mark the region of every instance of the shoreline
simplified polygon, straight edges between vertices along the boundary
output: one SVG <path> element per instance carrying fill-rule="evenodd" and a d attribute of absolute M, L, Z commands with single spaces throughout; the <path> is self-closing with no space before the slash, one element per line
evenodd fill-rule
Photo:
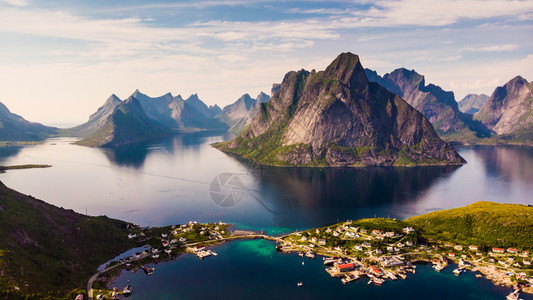
<path fill-rule="evenodd" d="M 389 257 L 396 257 L 405 262 L 399 267 L 388 267 L 380 265 L 380 259 L 388 256 L 373 256 L 369 249 L 370 256 L 362 258 L 358 253 L 345 253 L 339 248 L 332 249 L 318 246 L 297 245 L 291 237 L 300 232 L 295 232 L 276 237 L 248 230 L 230 230 L 232 223 L 225 228 L 230 234 L 222 239 L 181 244 L 171 249 L 179 249 L 177 254 L 167 256 L 161 260 L 156 259 L 155 263 L 171 261 L 186 253 L 198 255 L 194 247 L 200 245 L 204 248 L 220 245 L 231 241 L 257 239 L 269 240 L 276 243 L 276 250 L 282 253 L 293 255 L 312 252 L 317 255 L 322 256 L 324 260 L 328 258 L 337 257 L 345 259 L 345 263 L 352 263 L 358 267 L 355 271 L 345 273 L 338 270 L 340 263 L 325 269 L 333 277 L 341 278 L 348 275 L 369 277 L 371 281 L 381 278 L 395 280 L 394 275 L 399 275 L 414 271 L 416 264 L 435 264 L 435 260 L 456 263 L 463 259 L 448 258 L 442 253 L 435 252 L 428 255 L 428 251 L 433 252 L 426 246 L 416 246 L 408 252 L 400 253 Z M 494 285 L 502 287 L 511 288 L 515 285 L 512 281 L 510 276 L 505 276 L 503 271 L 494 265 L 485 266 L 475 261 L 465 259 L 464 262 L 471 267 L 464 267 L 472 272 L 479 272 Z M 119 267 L 119 271 L 107 279 L 105 285 L 108 290 L 123 270 L 126 264 L 144 260 L 146 265 L 154 262 L 150 259 L 151 252 L 134 260 L 124 261 L 90 277 L 93 281 L 102 274 Z M 533 294 L 533 287 L 521 287 L 522 293 Z M 91 280 L 86 287 L 91 300 L 93 293 Z M 384 275 L 372 274 L 377 269 L 383 271 Z M 131 272 L 136 272 L 142 268 L 137 267 Z M 311 229 L 308 231 L 319 231 L 319 229 Z M 210 249 L 208 252 L 214 253 Z"/>

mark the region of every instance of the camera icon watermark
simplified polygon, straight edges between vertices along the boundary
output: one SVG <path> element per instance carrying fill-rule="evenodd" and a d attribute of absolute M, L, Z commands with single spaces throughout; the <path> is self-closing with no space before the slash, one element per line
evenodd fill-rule
<path fill-rule="evenodd" d="M 224 207 L 229 207 L 237 205 L 241 200 L 245 189 L 243 183 L 241 179 L 237 174 L 231 173 L 222 173 L 213 178 L 209 188 L 209 192 L 211 199 L 217 206 Z"/>

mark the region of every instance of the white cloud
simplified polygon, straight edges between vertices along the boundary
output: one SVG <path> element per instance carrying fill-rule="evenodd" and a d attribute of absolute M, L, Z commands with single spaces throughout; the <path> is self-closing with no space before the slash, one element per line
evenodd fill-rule
<path fill-rule="evenodd" d="M 486 46 L 477 48 L 471 47 L 465 48 L 464 50 L 476 52 L 476 51 L 485 52 L 497 52 L 510 51 L 518 49 L 518 45 L 510 44 L 505 44 L 503 45 L 498 45 Z"/>
<path fill-rule="evenodd" d="M 28 5 L 28 2 L 25 0 L 0 0 L 0 2 L 3 2 L 13 6 L 23 7 Z"/>

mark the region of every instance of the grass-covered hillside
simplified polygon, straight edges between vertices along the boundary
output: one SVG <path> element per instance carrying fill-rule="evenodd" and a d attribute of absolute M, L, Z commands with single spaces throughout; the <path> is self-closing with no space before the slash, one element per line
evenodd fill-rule
<path fill-rule="evenodd" d="M 57 207 L 10 189 L 0 182 L 0 298 L 11 299 L 23 298 L 27 296 L 31 299 L 62 298 L 74 288 L 84 288 L 90 276 L 94 274 L 98 266 L 125 250 L 135 246 L 128 238 L 128 223 L 104 217 L 88 217 L 69 210 Z"/>
<path fill-rule="evenodd" d="M 413 225 L 418 229 L 421 230 L 424 237 L 436 240 L 451 242 L 463 245 L 476 245 L 486 249 L 490 247 L 517 247 L 524 250 L 533 248 L 533 207 L 515 204 L 501 204 L 490 202 L 478 202 L 464 207 L 442 211 L 438 211 L 407 219 L 406 222 Z"/>

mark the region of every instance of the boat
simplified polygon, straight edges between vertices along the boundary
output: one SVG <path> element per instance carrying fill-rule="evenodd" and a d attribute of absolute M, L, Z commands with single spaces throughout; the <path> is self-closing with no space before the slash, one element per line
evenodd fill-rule
<path fill-rule="evenodd" d="M 372 280 L 374 284 L 378 285 L 382 285 L 383 284 L 385 280 L 377 277 L 374 277 Z"/>
<path fill-rule="evenodd" d="M 141 267 L 146 274 L 148 275 L 152 275 L 155 269 L 156 268 L 153 268 L 148 266 L 142 265 Z"/>
<path fill-rule="evenodd" d="M 343 284 L 349 283 L 358 279 L 359 279 L 359 276 L 357 275 L 348 275 L 341 280 Z"/>
<path fill-rule="evenodd" d="M 402 279 L 406 279 L 406 274 L 402 273 L 398 273 L 397 275 Z"/>
<path fill-rule="evenodd" d="M 457 268 L 453 270 L 453 273 L 458 276 L 463 272 L 463 269 L 461 268 Z"/>
<path fill-rule="evenodd" d="M 132 294 L 132 288 L 130 284 L 129 283 L 129 279 L 127 284 L 123 289 L 123 293 L 121 293 L 125 296 L 128 296 Z"/>
<path fill-rule="evenodd" d="M 302 266 L 305 264 L 302 260 Z"/>
<path fill-rule="evenodd" d="M 300 251 L 299 253 L 298 251 L 298 255 L 301 257 L 305 256 L 304 255 L 304 252 Z"/>
<path fill-rule="evenodd" d="M 154 254 L 153 253 L 152 258 L 156 259 L 159 258 L 159 254 Z"/>
<path fill-rule="evenodd" d="M 165 253 L 166 253 L 170 255 L 172 251 L 171 249 L 165 249 Z"/>
<path fill-rule="evenodd" d="M 482 275 L 480 274 L 476 274 L 475 277 L 478 278 L 482 278 Z"/>
<path fill-rule="evenodd" d="M 518 300 L 519 295 L 519 291 L 521 290 L 518 289 L 514 291 L 507 295 L 506 299 L 509 300 Z"/>
<path fill-rule="evenodd" d="M 132 269 L 132 267 L 133 267 L 131 263 L 127 263 L 125 266 L 126 270 L 128 270 L 128 271 Z"/>
<path fill-rule="evenodd" d="M 302 282 L 298 282 L 297 285 L 299 287 L 303 285 L 303 283 Z"/>
<path fill-rule="evenodd" d="M 306 257 L 314 259 L 315 258 L 315 254 L 311 251 L 309 251 L 305 254 L 306 256 Z"/>
<path fill-rule="evenodd" d="M 434 266 L 434 269 L 439 272 L 443 270 L 444 268 L 445 267 L 441 264 L 438 264 Z"/>

